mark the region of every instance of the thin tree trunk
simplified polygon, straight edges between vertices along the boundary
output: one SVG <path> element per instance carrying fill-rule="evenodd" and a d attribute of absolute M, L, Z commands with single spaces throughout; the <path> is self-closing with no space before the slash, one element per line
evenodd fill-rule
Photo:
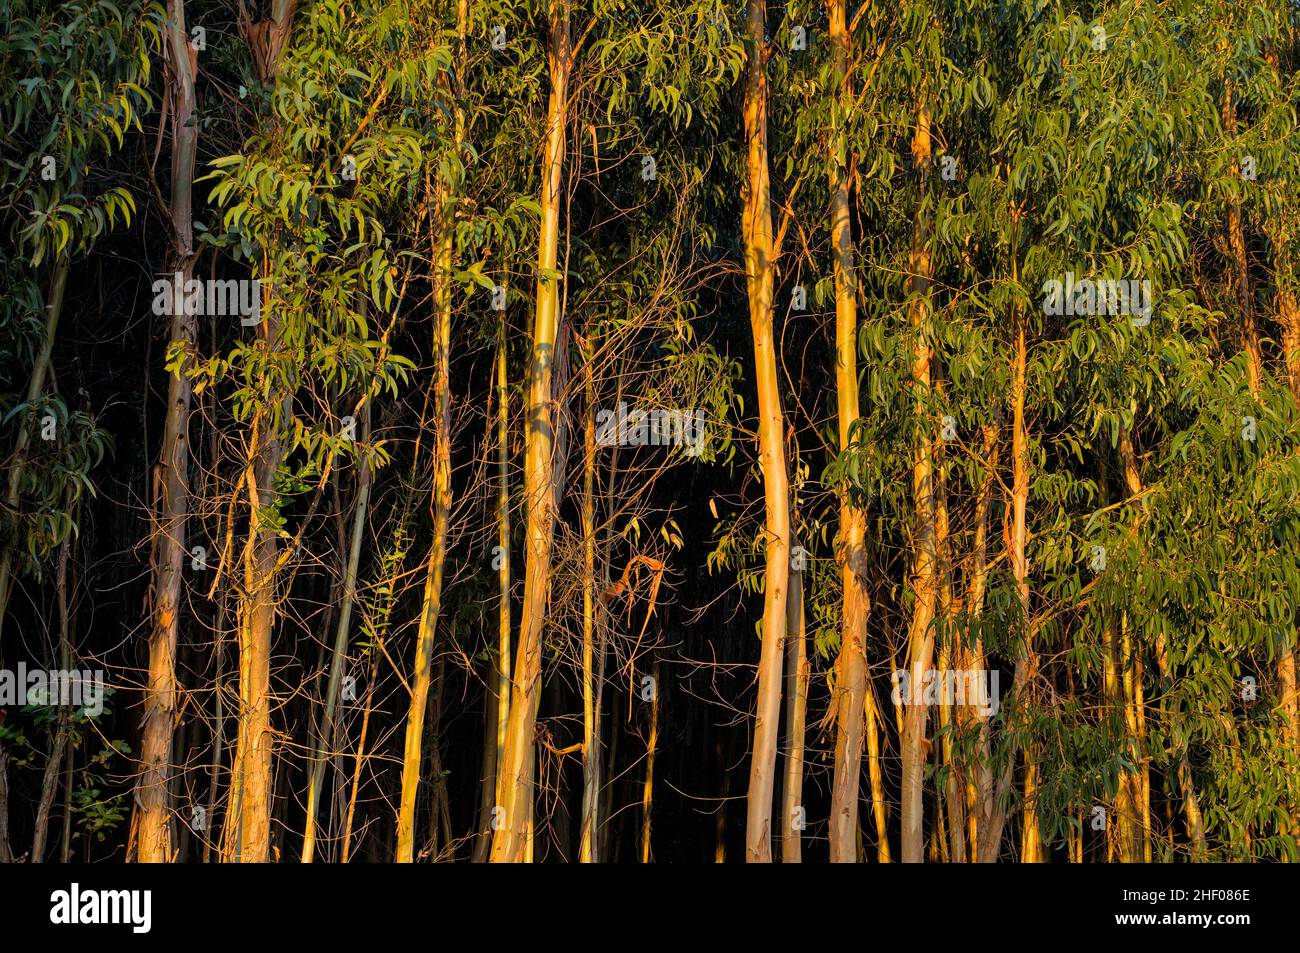
<path fill-rule="evenodd" d="M 558 232 L 567 125 L 568 85 L 572 62 L 570 23 L 566 0 L 551 0 L 548 67 L 551 80 L 541 202 L 537 295 L 527 407 L 525 477 L 527 516 L 525 556 L 525 590 L 505 746 L 501 763 L 503 820 L 492 841 L 492 862 L 521 862 L 530 845 L 533 795 L 534 729 L 541 687 L 542 635 L 550 587 L 551 553 L 556 492 L 552 458 L 556 425 L 552 405 L 552 371 L 559 319 Z"/>
<path fill-rule="evenodd" d="M 275 507 L 274 480 L 282 462 L 283 447 L 274 413 L 264 413 L 254 422 L 250 446 L 251 456 L 244 473 L 249 511 L 249 537 L 243 553 L 244 575 L 239 612 L 240 701 L 238 738 L 232 773 L 225 832 L 224 860 L 235 862 L 265 862 L 270 859 L 270 832 L 274 782 L 272 770 L 272 735 L 270 725 L 270 656 L 276 613 L 276 593 L 280 546 L 276 529 L 264 526 L 261 514 Z M 278 73 L 280 57 L 289 40 L 296 0 L 273 0 L 270 20 L 240 24 L 250 47 L 259 76 L 267 82 Z M 274 307 L 265 310 L 258 330 L 271 353 L 279 349 L 281 332 L 278 310 Z"/>
<path fill-rule="evenodd" d="M 1026 318 L 1018 312 L 1016 316 L 1015 366 L 1012 397 L 1013 411 L 1013 468 L 1011 537 L 1007 540 L 1009 560 L 1015 582 L 1022 622 L 1025 627 L 1023 648 L 1021 654 L 1023 678 L 1017 678 L 1017 688 L 1023 688 L 1036 674 L 1036 661 L 1031 619 L 1027 548 L 1028 537 L 1026 516 L 1029 487 L 1029 441 L 1025 413 L 1027 390 L 1027 365 Z M 1041 861 L 1041 838 L 1036 806 L 1037 790 L 1037 771 L 1032 746 L 1025 746 L 1024 798 L 1021 836 L 1021 862 L 1036 863 Z"/>
<path fill-rule="evenodd" d="M 837 724 L 830 824 L 830 862 L 848 863 L 857 861 L 858 809 L 867 678 L 865 644 L 870 601 L 866 585 L 865 514 L 850 499 L 847 486 L 840 488 L 840 552 L 843 593 L 842 626 L 836 690 Z M 843 129 L 852 94 L 848 71 L 851 49 L 844 0 L 828 0 L 827 8 L 839 102 L 831 153 L 830 185 L 832 209 L 831 230 L 836 300 L 836 372 L 840 452 L 850 450 L 853 426 L 860 414 L 857 363 L 857 286 L 850 216 L 850 184 L 846 136 Z M 882 792 L 873 790 L 873 801 L 878 803 Z"/>
<path fill-rule="evenodd" d="M 172 858 L 169 779 L 171 770 L 176 701 L 175 663 L 188 509 L 188 424 L 193 388 L 183 366 L 169 376 L 167 410 L 156 483 L 161 493 L 153 547 L 152 616 L 148 689 L 145 696 L 141 748 L 142 767 L 138 787 L 139 814 L 137 859 L 141 862 L 169 862 Z M 168 0 L 166 39 L 168 91 L 172 120 L 171 221 L 172 237 L 169 271 L 182 285 L 172 297 L 175 302 L 192 275 L 193 241 L 192 189 L 199 127 L 194 121 L 196 60 L 186 27 L 184 0 Z M 185 307 L 173 308 L 170 333 L 170 349 L 191 348 L 196 336 L 196 320 Z"/>
<path fill-rule="evenodd" d="M 652 861 L 651 834 L 654 764 L 657 746 L 657 738 L 659 715 L 659 666 L 657 660 L 654 669 L 654 691 L 651 698 L 650 731 L 647 743 L 646 768 L 642 800 L 641 859 L 643 865 Z"/>
<path fill-rule="evenodd" d="M 436 413 L 435 470 L 433 493 L 433 540 L 427 563 L 420 624 L 417 635 L 412 692 L 407 720 L 397 830 L 396 862 L 409 864 L 414 859 L 415 811 L 421 775 L 425 715 L 430 685 L 433 650 L 441 607 L 451 489 L 449 351 L 450 347 L 452 260 L 454 236 L 454 189 L 441 180 L 436 187 L 436 212 L 439 236 L 433 275 L 435 310 L 435 377 L 434 381 Z M 460 123 L 457 119 L 456 149 L 461 141 Z"/>
<path fill-rule="evenodd" d="M 766 516 L 766 558 L 761 650 L 758 674 L 758 700 L 747 801 L 746 862 L 771 862 L 771 821 L 781 697 L 782 655 L 790 565 L 789 494 L 784 449 L 784 422 L 777 375 L 772 319 L 775 256 L 770 200 L 767 136 L 767 105 L 765 0 L 747 0 L 748 59 L 744 108 L 744 128 L 747 145 L 747 186 L 744 192 L 743 230 L 750 321 L 754 346 L 759 425 L 760 463 L 765 492 Z"/>
<path fill-rule="evenodd" d="M 881 863 L 891 863 L 891 853 L 888 836 L 888 815 L 879 734 L 881 720 L 874 688 L 868 681 L 865 690 L 865 715 L 867 746 L 868 772 L 872 794 L 872 807 L 877 839 L 877 860 Z"/>
<path fill-rule="evenodd" d="M 1012 456 L 1013 478 L 1010 503 L 1010 523 L 1005 528 L 1005 542 L 1021 612 L 1026 629 L 1017 657 L 1012 692 L 1020 702 L 1024 702 L 1029 682 L 1034 676 L 1033 636 L 1030 625 L 1026 513 L 1029 487 L 1028 436 L 1025 418 L 1025 403 L 1027 383 L 1027 351 L 1025 318 L 1017 311 L 1014 318 L 1015 348 L 1012 391 Z M 992 808 L 985 816 L 989 818 L 986 832 L 980 832 L 979 859 L 981 863 L 995 862 L 999 854 L 1006 817 L 1005 803 L 1014 772 L 1015 756 L 1010 752 L 993 789 Z M 1032 800 L 1027 799 L 1024 806 L 1021 859 L 1033 861 L 1037 858 L 1037 823 Z M 1036 796 L 1036 781 L 1032 766 L 1032 752 L 1026 751 L 1026 797 Z"/>
<path fill-rule="evenodd" d="M 70 714 L 66 705 L 61 705 L 57 718 L 57 728 L 52 742 L 50 754 L 44 769 L 31 853 L 29 863 L 43 863 L 50 813 L 56 795 L 65 747 L 70 734 Z M 56 589 L 59 617 L 59 664 L 65 673 L 72 670 L 72 656 L 68 612 L 68 594 L 67 571 L 71 538 L 65 538 L 60 545 L 56 573 Z M 72 493 L 70 488 L 65 494 L 65 505 L 71 507 Z"/>
<path fill-rule="evenodd" d="M 942 440 L 935 440 L 936 479 L 936 549 L 939 571 L 939 606 L 938 610 L 940 646 L 939 674 L 942 691 L 939 709 L 940 724 L 943 730 L 942 755 L 947 771 L 947 780 L 943 794 L 948 840 L 948 862 L 966 863 L 966 822 L 963 795 L 962 771 L 958 759 L 959 750 L 954 738 L 956 728 L 955 701 L 949 695 L 949 677 L 954 668 L 954 660 L 959 658 L 959 647 L 956 643 L 953 624 L 952 567 L 947 496 L 947 465 L 945 461 Z"/>
<path fill-rule="evenodd" d="M 802 784 L 805 759 L 805 728 L 810 669 L 806 648 L 804 617 L 803 572 L 791 570 L 790 591 L 787 603 L 786 666 L 786 742 L 782 821 L 783 826 L 782 863 L 801 863 L 801 844 L 804 819 Z"/>
<path fill-rule="evenodd" d="M 966 612 L 971 626 L 977 628 L 983 614 L 988 573 L 988 556 L 987 547 L 989 520 L 999 449 L 999 427 L 986 424 L 982 429 L 982 458 L 984 469 L 976 500 L 970 576 L 966 601 Z M 977 726 L 977 765 L 967 779 L 966 788 L 970 857 L 979 858 L 983 833 L 992 816 L 994 792 L 989 733 L 990 713 L 973 704 L 958 711 L 966 716 L 963 724 Z M 969 668 L 982 673 L 987 671 L 987 662 L 981 634 L 977 631 L 969 641 Z"/>
<path fill-rule="evenodd" d="M 927 716 L 922 687 L 932 664 L 937 593 L 937 575 L 932 448 L 928 427 L 923 422 L 916 443 L 912 477 L 915 517 L 912 590 L 914 598 L 907 653 L 910 696 L 905 707 L 902 736 L 902 861 L 922 863 L 924 847 L 923 781 L 927 749 L 925 736 Z M 923 91 L 912 146 L 913 160 L 921 178 L 913 226 L 908 309 L 914 337 L 912 370 L 914 394 L 914 412 L 919 421 L 928 421 L 931 385 L 931 322 L 929 288 L 932 273 L 929 212 L 926 204 L 931 165 L 930 112 Z"/>
<path fill-rule="evenodd" d="M 600 691 L 595 670 L 595 644 L 598 634 L 596 586 L 595 494 L 594 477 L 596 446 L 594 392 L 591 348 L 587 347 L 585 357 L 586 418 L 584 432 L 584 459 L 582 517 L 582 529 L 584 545 L 582 681 L 584 724 L 583 757 L 583 789 L 579 860 L 584 863 L 599 862 L 597 836 L 601 762 Z"/>
<path fill-rule="evenodd" d="M 311 863 L 314 858 L 317 822 L 316 817 L 327 757 L 332 760 L 333 743 L 336 735 L 335 715 L 346 656 L 351 617 L 356 596 L 356 587 L 363 537 L 367 518 L 372 476 L 368 456 L 363 454 L 359 462 L 359 471 L 347 560 L 344 572 L 342 601 L 332 651 L 323 723 L 314 749 L 309 781 L 302 862 Z M 368 400 L 362 408 L 362 443 L 369 441 L 371 409 Z"/>

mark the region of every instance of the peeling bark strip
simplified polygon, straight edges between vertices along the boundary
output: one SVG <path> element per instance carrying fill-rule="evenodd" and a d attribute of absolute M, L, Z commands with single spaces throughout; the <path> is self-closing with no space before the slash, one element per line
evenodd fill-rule
<path fill-rule="evenodd" d="M 552 405 L 552 370 L 559 318 L 558 231 L 568 112 L 568 86 L 573 56 L 567 0 L 551 0 L 548 72 L 551 79 L 541 201 L 541 228 L 539 237 L 537 298 L 528 389 L 524 486 L 527 515 L 525 539 L 525 590 L 501 772 L 503 820 L 493 838 L 491 862 L 523 862 L 530 837 L 533 794 L 534 729 L 541 686 L 541 637 L 550 587 L 551 553 L 556 488 L 552 457 L 556 430 Z"/>
<path fill-rule="evenodd" d="M 759 423 L 760 464 L 765 490 L 767 544 L 761 650 L 758 674 L 758 699 L 747 803 L 746 862 L 771 862 L 771 819 L 781 695 L 782 650 L 785 633 L 787 589 L 790 566 L 789 493 L 784 450 L 784 420 L 780 399 L 772 321 L 772 309 L 776 250 L 772 228 L 767 137 L 767 108 L 765 0 L 747 0 L 748 57 L 744 109 L 744 130 L 747 146 L 747 175 L 742 222 L 750 321 L 754 347 Z"/>
<path fill-rule="evenodd" d="M 137 860 L 147 863 L 172 861 L 170 822 L 171 800 L 169 788 L 176 712 L 175 658 L 183 578 L 189 498 L 187 475 L 189 461 L 188 426 L 193 387 L 183 367 L 170 375 L 163 440 L 155 483 L 160 492 L 153 542 L 152 625 L 141 747 L 141 775 L 137 786 L 138 820 Z M 169 0 L 165 28 L 166 69 L 172 126 L 172 157 L 170 210 L 172 240 L 166 270 L 179 273 L 181 287 L 191 279 L 194 259 L 192 193 L 199 126 L 194 122 L 196 62 L 187 31 L 184 0 Z M 169 350 L 189 349 L 196 338 L 196 318 L 186 308 L 172 309 Z"/>

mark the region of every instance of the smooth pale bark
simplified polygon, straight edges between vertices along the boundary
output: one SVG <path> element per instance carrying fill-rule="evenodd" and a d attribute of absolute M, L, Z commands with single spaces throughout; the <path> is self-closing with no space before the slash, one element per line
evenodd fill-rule
<path fill-rule="evenodd" d="M 951 549 L 947 495 L 947 472 L 942 439 L 936 439 L 934 451 L 936 464 L 935 481 L 935 509 L 936 549 L 939 571 L 939 588 L 938 611 L 940 643 L 939 663 L 940 685 L 948 686 L 947 675 L 954 667 L 954 661 L 958 656 L 958 647 L 954 643 Z M 958 760 L 958 752 L 953 735 L 956 724 L 954 703 L 945 689 L 939 707 L 940 724 L 943 730 L 942 755 L 948 774 L 943 797 L 948 838 L 947 861 L 955 863 L 966 863 L 966 822 L 963 796 L 962 767 Z"/>
<path fill-rule="evenodd" d="M 1015 356 L 1013 362 L 1012 405 L 1012 458 L 1013 480 L 1009 503 L 1010 519 L 1005 529 L 1005 544 L 1022 616 L 1027 627 L 1030 622 L 1026 514 L 1029 485 L 1028 452 L 1028 435 L 1025 417 L 1025 403 L 1027 384 L 1027 342 L 1024 316 L 1017 312 L 1014 317 Z M 1009 755 L 997 779 L 986 829 L 980 835 L 978 860 L 982 863 L 996 862 L 1007 817 L 1005 808 L 1015 764 L 1014 755 Z M 1032 631 L 1027 630 L 1017 656 L 1012 693 L 1022 703 L 1035 666 Z M 1037 861 L 1038 828 L 1033 801 L 1028 799 L 1024 806 L 1024 827 L 1022 831 L 1021 860 Z M 1036 796 L 1036 779 L 1032 769 L 1032 752 L 1026 751 L 1026 797 Z"/>
<path fill-rule="evenodd" d="M 511 530 L 509 468 L 508 421 L 509 408 L 506 325 L 504 311 L 501 320 L 501 336 L 497 359 L 497 386 L 498 554 L 500 561 L 498 573 L 498 643 L 496 659 L 497 671 L 497 696 L 496 775 L 494 779 L 494 806 L 501 803 L 500 767 L 502 763 L 509 714 L 511 665 Z"/>
<path fill-rule="evenodd" d="M 927 748 L 925 734 L 928 714 L 921 689 L 933 660 L 938 573 L 935 526 L 932 444 L 928 434 L 929 427 L 922 423 L 916 441 L 912 474 L 912 486 L 915 517 L 911 587 L 914 599 L 908 638 L 907 660 L 911 691 L 905 707 L 901 739 L 902 775 L 902 862 L 915 863 L 923 862 L 924 835 L 923 786 Z M 930 112 L 922 94 L 912 145 L 913 162 L 921 178 L 914 220 L 909 268 L 909 317 L 913 332 L 912 370 L 915 414 L 921 422 L 928 418 L 931 386 L 931 319 L 929 298 L 932 273 L 929 210 L 927 206 L 931 159 Z"/>
<path fill-rule="evenodd" d="M 302 862 L 311 863 L 314 858 L 317 823 L 317 812 L 327 759 L 334 757 L 330 754 L 336 734 L 336 713 L 347 650 L 350 622 L 356 598 L 356 584 L 362 544 L 367 518 L 371 484 L 371 471 L 368 459 L 364 454 L 359 461 L 359 470 L 346 565 L 344 570 L 343 591 L 333 646 L 326 693 L 324 718 L 314 748 L 309 780 Z M 363 409 L 362 442 L 368 441 L 370 429 L 370 406 L 368 401 Z"/>
<path fill-rule="evenodd" d="M 543 171 L 536 305 L 527 396 L 524 488 L 527 511 L 525 537 L 525 589 L 502 765 L 501 825 L 494 833 L 491 862 L 524 862 L 532 837 L 534 730 L 541 686 L 541 638 L 550 588 L 552 540 L 556 494 L 552 456 L 555 438 L 555 422 L 552 404 L 552 370 L 559 319 L 558 234 L 568 112 L 568 88 L 572 59 L 569 13 L 565 0 L 551 0 L 548 70 L 551 81 Z"/>
<path fill-rule="evenodd" d="M 510 701 L 511 625 L 510 595 L 511 585 L 511 566 L 510 555 L 511 535 L 508 428 L 509 400 L 507 358 L 507 323 L 503 311 L 500 320 L 496 362 L 496 396 L 497 510 L 498 541 L 495 556 L 498 573 L 497 645 L 488 687 L 489 699 L 487 716 L 491 723 L 485 727 L 485 736 L 490 732 L 484 759 L 481 835 L 474 851 L 474 862 L 486 861 L 491 845 L 495 808 L 502 803 L 501 780 Z"/>
<path fill-rule="evenodd" d="M 803 572 L 791 570 L 790 591 L 787 603 L 786 668 L 786 743 L 782 817 L 782 863 L 801 863 L 801 846 L 805 815 L 802 803 L 802 787 L 805 758 L 805 728 L 810 669 L 806 648 L 804 616 Z"/>
<path fill-rule="evenodd" d="M 1037 670 L 1030 609 L 1030 591 L 1027 549 L 1027 505 L 1029 490 L 1029 441 L 1025 412 L 1027 392 L 1027 364 L 1026 317 L 1017 312 L 1014 374 L 1012 395 L 1013 423 L 1012 455 L 1013 477 L 1011 500 L 1012 517 L 1007 549 L 1022 619 L 1025 626 L 1024 643 L 1017 668 L 1016 689 L 1024 688 Z M 1037 789 L 1037 770 L 1032 750 L 1027 746 L 1025 754 L 1024 796 L 1021 835 L 1021 862 L 1041 862 L 1041 837 L 1036 807 Z"/>
<path fill-rule="evenodd" d="M 881 726 L 880 713 L 874 689 L 869 683 L 865 691 L 865 716 L 867 747 L 868 773 L 872 794 L 872 807 L 877 839 L 877 860 L 881 863 L 890 863 L 892 858 L 888 836 L 888 817 L 879 733 Z"/>
<path fill-rule="evenodd" d="M 840 488 L 840 552 L 843 593 L 841 641 L 837 667 L 836 701 L 837 723 L 830 821 L 830 861 L 844 863 L 857 861 L 858 808 L 867 677 L 865 645 L 870 599 L 866 584 L 865 515 L 849 498 L 847 486 Z M 850 219 L 850 187 L 846 137 L 841 126 L 852 99 L 848 71 L 852 40 L 846 26 L 845 0 L 828 0 L 827 10 L 840 111 L 830 149 L 831 233 L 836 303 L 836 378 L 840 451 L 850 448 L 852 428 L 860 413 L 857 362 L 857 318 L 855 258 Z M 881 791 L 873 791 L 873 802 L 878 803 Z"/>
<path fill-rule="evenodd" d="M 584 721 L 583 760 L 583 789 L 579 860 L 584 863 L 599 862 L 599 845 L 597 839 L 601 764 L 601 674 L 596 671 L 596 642 L 599 635 L 596 615 L 599 605 L 596 594 L 595 486 L 594 479 L 596 452 L 595 410 L 590 348 L 585 358 L 586 407 L 582 512 L 582 529 L 584 546 L 582 684 Z"/>
<path fill-rule="evenodd" d="M 982 429 L 982 459 L 984 463 L 983 476 L 977 492 L 974 519 L 974 534 L 970 559 L 970 570 L 966 601 L 966 612 L 973 628 L 982 619 L 988 575 L 988 538 L 989 518 L 999 451 L 999 427 L 986 424 Z M 970 705 L 958 708 L 958 719 L 964 728 L 974 727 L 977 733 L 976 747 L 977 763 L 966 779 L 966 807 L 969 835 L 969 854 L 972 859 L 979 859 L 983 833 L 992 815 L 994 795 L 989 733 L 990 714 L 982 711 L 980 706 Z M 981 634 L 977 632 L 969 641 L 967 669 L 986 672 L 987 661 Z"/>
<path fill-rule="evenodd" d="M 277 499 L 273 484 L 283 458 L 283 446 L 273 412 L 263 412 L 254 423 L 243 479 L 249 511 L 249 537 L 243 553 L 243 584 L 240 591 L 238 632 L 240 702 L 236 753 L 233 762 L 222 858 L 228 862 L 267 862 L 270 858 L 270 826 L 273 791 L 272 761 L 273 751 L 270 723 L 270 656 L 276 613 L 280 544 L 276 529 L 264 527 L 260 514 L 272 510 Z M 280 57 L 289 39 L 295 5 L 292 0 L 274 0 L 270 19 L 253 24 L 241 23 L 259 76 L 267 82 L 277 75 Z M 265 310 L 258 332 L 270 352 L 280 349 L 280 320 L 277 307 Z"/>
<path fill-rule="evenodd" d="M 396 862 L 409 864 L 413 859 L 415 828 L 415 811 L 421 776 L 425 716 L 431 682 L 433 650 L 441 607 L 451 489 L 450 438 L 450 388 L 449 365 L 454 208 L 454 190 L 448 183 L 440 182 L 435 190 L 439 235 L 433 278 L 435 310 L 435 470 L 433 492 L 433 540 L 426 567 L 420 624 L 417 634 L 412 692 L 407 717 L 397 829 Z M 457 148 L 460 140 L 458 121 Z"/>
<path fill-rule="evenodd" d="M 776 365 L 772 313 L 776 249 L 772 228 L 767 138 L 768 91 L 765 70 L 765 0 L 747 0 L 747 62 L 744 113 L 747 176 L 742 220 L 749 313 L 754 347 L 759 439 L 759 463 L 764 483 L 766 514 L 766 562 L 764 576 L 764 607 L 757 687 L 757 708 L 747 800 L 746 862 L 771 862 L 772 810 L 781 695 L 782 657 L 790 565 L 789 491 L 784 448 L 784 424 Z"/>
<path fill-rule="evenodd" d="M 189 459 L 188 425 L 193 387 L 183 367 L 169 376 L 167 408 L 156 483 L 160 496 L 154 534 L 151 600 L 152 606 L 148 685 L 145 697 L 141 744 L 141 772 L 137 789 L 138 816 L 137 859 L 141 862 L 167 862 L 172 860 L 169 781 L 171 769 L 177 692 L 175 662 L 189 503 L 187 475 Z M 194 259 L 192 193 L 199 126 L 194 121 L 196 56 L 189 43 L 184 0 L 168 0 L 166 25 L 167 74 L 172 126 L 172 160 L 169 216 L 172 230 L 172 244 L 168 265 L 169 277 L 179 273 L 182 286 L 191 279 Z M 196 318 L 181 307 L 171 316 L 170 349 L 191 348 L 196 334 Z"/>
<path fill-rule="evenodd" d="M 269 858 L 270 819 L 272 795 L 272 742 L 270 724 L 270 653 L 275 614 L 275 588 L 279 546 L 275 532 L 263 529 L 261 515 L 274 505 L 273 479 L 281 461 L 282 447 L 273 425 L 264 418 L 253 429 L 253 454 L 245 467 L 244 482 L 250 518 L 249 538 L 243 556 L 243 590 L 241 594 L 238 631 L 240 701 L 236 752 L 234 757 L 223 854 L 227 862 L 266 862 Z M 273 312 L 263 321 L 269 341 L 278 338 L 278 321 Z"/>

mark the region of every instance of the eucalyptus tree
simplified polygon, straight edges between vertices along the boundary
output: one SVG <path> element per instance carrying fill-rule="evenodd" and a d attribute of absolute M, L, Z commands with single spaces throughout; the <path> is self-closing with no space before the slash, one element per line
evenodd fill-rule
<path fill-rule="evenodd" d="M 190 377 L 178 367 L 169 374 L 166 415 L 157 476 L 159 518 L 155 530 L 148 685 L 144 702 L 139 790 L 138 859 L 142 862 L 163 862 L 171 860 L 168 787 L 177 696 L 175 666 L 188 512 L 188 425 L 192 395 Z M 174 307 L 192 279 L 195 256 L 192 194 L 198 143 L 195 88 L 198 52 L 187 26 L 184 0 L 170 0 L 162 27 L 168 113 L 171 123 L 171 161 L 170 196 L 166 213 L 171 232 L 165 271 L 179 287 L 179 294 L 168 296 L 170 346 L 183 355 L 196 336 L 196 315 L 187 306 Z"/>
<path fill-rule="evenodd" d="M 357 440 L 356 417 L 381 391 L 395 392 L 413 365 L 389 340 L 413 266 L 396 237 L 412 229 L 405 213 L 417 204 L 427 143 L 409 120 L 409 106 L 434 99 L 448 61 L 445 49 L 431 42 L 421 57 L 399 57 L 396 50 L 431 27 L 396 16 L 391 4 L 364 11 L 326 2 L 303 12 L 294 33 L 303 43 L 264 45 L 259 38 L 289 29 L 279 16 L 244 28 L 254 42 L 256 72 L 265 82 L 256 94 L 262 120 L 240 154 L 214 160 L 212 199 L 222 207 L 223 245 L 235 261 L 249 261 L 255 280 L 266 284 L 255 338 L 233 341 L 228 353 L 196 364 L 196 375 L 203 387 L 224 387 L 234 421 L 247 429 L 241 461 L 229 492 L 232 507 L 242 499 L 249 519 L 241 552 L 234 550 L 235 525 L 228 523 L 219 568 L 239 580 L 241 671 L 239 737 L 229 796 L 224 853 L 229 860 L 264 860 L 269 851 L 272 751 L 270 649 L 285 568 L 296 558 L 320 495 L 339 461 L 365 456 L 372 468 L 386 460 L 382 444 Z M 297 532 L 289 532 L 286 510 L 294 499 L 306 501 L 307 511 Z M 354 387 L 347 403 L 337 404 L 331 394 Z M 261 57 L 271 48 L 279 55 L 273 63 Z"/>
<path fill-rule="evenodd" d="M 40 575 L 45 561 L 76 531 L 71 507 L 94 488 L 89 474 L 111 446 L 111 439 L 86 412 L 71 412 L 53 384 L 53 353 L 74 259 L 86 255 L 105 234 L 129 224 L 137 206 L 134 194 L 98 168 L 121 149 L 151 103 L 145 90 L 150 76 L 149 46 L 157 38 L 157 23 L 146 5 L 76 2 L 53 6 L 21 2 L 5 7 L 0 51 L 4 88 L 3 124 L 6 131 L 0 168 L 0 225 L 6 238 L 0 251 L 0 318 L 6 330 L 0 384 L 4 391 L 3 420 L 14 421 L 11 450 L 6 457 L 3 540 L 0 544 L 0 646 L 15 580 L 25 574 Z M 6 737 L 14 728 L 0 726 L 0 861 L 9 860 Z"/>

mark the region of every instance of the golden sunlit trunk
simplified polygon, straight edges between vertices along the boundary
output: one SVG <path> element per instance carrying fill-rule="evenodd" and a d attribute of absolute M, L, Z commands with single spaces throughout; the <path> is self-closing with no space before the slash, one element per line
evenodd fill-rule
<path fill-rule="evenodd" d="M 185 554 L 188 505 L 188 423 L 193 387 L 183 367 L 169 376 L 166 418 L 156 482 L 160 495 L 153 556 L 152 607 L 148 688 L 145 696 L 141 743 L 141 772 L 138 788 L 137 858 L 141 863 L 171 861 L 169 777 L 171 771 L 176 702 L 175 659 Z M 170 214 L 172 245 L 168 271 L 183 286 L 191 279 L 194 257 L 191 195 L 199 126 L 193 122 L 196 60 L 189 45 L 183 0 L 169 0 L 165 27 L 167 91 L 172 117 L 172 156 Z M 188 348 L 194 343 L 197 320 L 182 306 L 171 317 L 170 348 Z"/>
<path fill-rule="evenodd" d="M 548 68 L 551 81 L 543 171 L 536 303 L 526 409 L 526 440 L 524 486 L 527 520 L 525 535 L 525 590 L 501 771 L 503 817 L 492 841 L 492 862 L 523 862 L 531 842 L 533 789 L 534 729 L 541 687 L 542 633 L 550 587 L 551 552 L 556 492 L 552 457 L 556 432 L 552 404 L 552 370 L 559 319 L 558 231 L 566 136 L 568 88 L 572 59 L 569 17 L 565 0 L 551 0 Z"/>
<path fill-rule="evenodd" d="M 932 319 L 929 298 L 932 273 L 928 189 L 931 166 L 930 112 L 923 92 L 912 143 L 913 161 L 920 177 L 914 216 L 909 272 L 908 312 L 913 336 L 912 367 L 913 405 L 918 427 L 912 471 L 914 518 L 911 587 L 914 599 L 907 648 L 908 697 L 904 701 L 902 736 L 902 860 L 906 863 L 922 863 L 924 842 L 923 787 L 928 746 L 926 737 L 927 711 L 922 688 L 933 659 L 938 570 L 936 544 L 932 443 L 929 435 Z"/>
<path fill-rule="evenodd" d="M 805 760 L 805 725 L 810 672 L 805 639 L 803 573 L 791 570 L 790 590 L 787 602 L 786 663 L 786 726 L 787 735 L 783 784 L 782 829 L 782 863 L 799 863 L 802 859 L 802 834 L 805 824 L 806 812 L 803 806 L 803 772 Z"/>
<path fill-rule="evenodd" d="M 830 822 L 830 860 L 839 863 L 857 862 L 858 807 L 866 695 L 866 630 L 871 605 L 866 585 L 865 514 L 849 498 L 847 487 L 840 487 L 840 558 L 843 593 L 842 623 L 835 705 L 837 712 L 835 755 Z M 828 0 L 827 10 L 839 101 L 835 130 L 830 146 L 831 233 L 836 303 L 836 379 L 840 452 L 850 449 L 853 425 L 860 415 L 857 361 L 857 286 L 850 218 L 850 187 L 846 136 L 842 128 L 852 99 L 847 69 L 852 50 L 843 0 Z M 873 804 L 883 809 L 880 790 L 873 790 Z"/>
<path fill-rule="evenodd" d="M 748 57 L 744 109 L 744 130 L 747 148 L 747 172 L 742 225 L 758 406 L 759 462 L 764 484 L 766 513 L 766 556 L 761 648 L 757 684 L 757 708 L 747 800 L 746 862 L 771 862 L 771 819 L 781 694 L 782 657 L 790 560 L 789 494 L 784 447 L 784 420 L 780 398 L 772 320 L 775 255 L 771 210 L 767 139 L 767 105 L 765 0 L 747 0 Z"/>

